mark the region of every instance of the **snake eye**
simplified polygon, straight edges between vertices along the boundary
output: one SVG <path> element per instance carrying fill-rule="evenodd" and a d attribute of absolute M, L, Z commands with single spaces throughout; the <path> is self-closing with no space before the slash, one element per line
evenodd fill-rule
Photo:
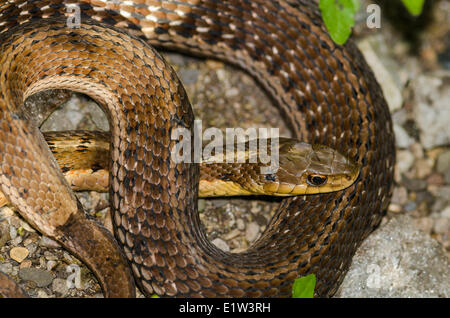
<path fill-rule="evenodd" d="M 325 176 L 313 174 L 312 175 L 308 175 L 307 179 L 307 183 L 312 186 L 320 186 L 326 183 L 327 179 L 327 177 Z"/>

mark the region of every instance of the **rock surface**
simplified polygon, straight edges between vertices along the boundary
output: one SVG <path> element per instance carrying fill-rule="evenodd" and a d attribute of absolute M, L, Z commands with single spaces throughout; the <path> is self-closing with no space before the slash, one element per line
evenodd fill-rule
<path fill-rule="evenodd" d="M 411 218 L 407 216 L 399 216 L 392 219 L 375 231 L 361 246 L 353 259 L 352 265 L 335 297 L 450 297 L 450 275 L 448 259 L 441 245 L 427 234 L 418 230 Z"/>

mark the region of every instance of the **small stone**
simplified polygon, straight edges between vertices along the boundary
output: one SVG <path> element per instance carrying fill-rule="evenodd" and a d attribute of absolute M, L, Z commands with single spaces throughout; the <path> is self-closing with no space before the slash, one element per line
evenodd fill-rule
<path fill-rule="evenodd" d="M 48 298 L 49 296 L 46 292 L 46 291 L 42 289 L 38 289 L 37 293 L 37 297 L 40 298 Z"/>
<path fill-rule="evenodd" d="M 407 202 L 408 198 L 408 194 L 406 188 L 402 187 L 395 187 L 393 193 L 391 201 L 392 203 L 400 205 L 403 205 Z"/>
<path fill-rule="evenodd" d="M 9 229 L 10 238 L 13 239 L 15 239 L 17 236 L 17 230 L 14 226 L 10 226 Z"/>
<path fill-rule="evenodd" d="M 411 201 L 409 202 L 405 205 L 404 206 L 405 211 L 409 212 L 413 211 L 417 208 L 417 204 L 415 202 Z"/>
<path fill-rule="evenodd" d="M 412 218 L 404 215 L 398 215 L 385 224 L 381 226 L 365 240 L 352 260 L 352 264 L 340 288 L 341 293 L 337 293 L 337 297 L 367 297 L 371 298 L 420 297 L 437 297 L 448 298 L 450 294 L 450 273 L 448 269 L 448 259 L 442 246 L 428 234 L 418 230 Z"/>
<path fill-rule="evenodd" d="M 441 216 L 444 218 L 446 218 L 450 219 L 450 206 L 448 206 L 441 212 Z"/>
<path fill-rule="evenodd" d="M 450 149 L 439 154 L 436 161 L 436 169 L 439 173 L 443 174 L 449 170 L 450 170 Z"/>
<path fill-rule="evenodd" d="M 424 202 L 429 206 L 430 206 L 434 203 L 435 199 L 433 195 L 430 192 L 426 191 L 419 191 L 416 193 L 416 197 L 415 200 L 417 204 L 422 204 L 420 203 Z"/>
<path fill-rule="evenodd" d="M 260 229 L 259 225 L 255 222 L 252 222 L 247 225 L 245 236 L 247 240 L 247 241 L 252 242 L 257 238 L 260 231 Z"/>
<path fill-rule="evenodd" d="M 52 253 L 48 251 L 45 251 L 44 254 L 45 258 L 47 261 L 51 261 L 51 260 L 55 261 L 59 258 Z"/>
<path fill-rule="evenodd" d="M 69 289 L 67 283 L 67 282 L 65 279 L 55 278 L 52 283 L 52 291 L 60 294 L 64 296 L 65 295 L 68 293 Z"/>
<path fill-rule="evenodd" d="M 414 157 L 412 153 L 408 150 L 401 150 L 397 152 L 397 168 L 401 174 L 405 173 L 410 169 L 414 162 Z"/>
<path fill-rule="evenodd" d="M 26 238 L 28 239 L 25 239 L 23 243 L 24 245 L 25 246 L 26 246 L 32 243 L 34 241 L 30 238 Z"/>
<path fill-rule="evenodd" d="M 51 273 L 45 270 L 37 268 L 23 268 L 25 269 L 20 269 L 19 273 L 19 277 L 23 280 L 27 281 L 31 281 L 35 283 L 39 287 L 45 287 L 51 284 L 53 279 L 53 277 Z"/>
<path fill-rule="evenodd" d="M 10 263 L 0 263 L 0 272 L 2 272 L 9 275 L 13 272 L 13 265 Z"/>
<path fill-rule="evenodd" d="M 444 179 L 446 183 L 450 184 L 450 149 L 449 151 L 445 151 L 438 156 L 436 166 L 436 170 L 444 176 Z"/>
<path fill-rule="evenodd" d="M 217 247 L 222 250 L 226 252 L 228 252 L 230 249 L 227 243 L 223 240 L 219 238 L 215 238 L 217 239 L 212 240 L 212 243 Z"/>
<path fill-rule="evenodd" d="M 220 199 L 216 199 L 211 201 L 212 205 L 216 208 L 219 208 L 224 206 L 228 204 L 229 201 L 228 200 Z"/>
<path fill-rule="evenodd" d="M 448 124 L 448 119 L 450 116 L 450 95 L 449 82 L 446 77 L 439 74 L 431 74 L 419 76 L 413 81 L 413 88 L 415 99 L 413 112 L 414 120 L 421 131 L 420 138 L 422 144 L 426 149 L 430 149 L 439 146 L 450 144 L 450 127 Z"/>
<path fill-rule="evenodd" d="M 24 242 L 24 244 L 29 252 L 30 255 L 34 254 L 37 249 L 38 248 L 36 243 L 32 243 L 26 244 Z"/>
<path fill-rule="evenodd" d="M 21 263 L 29 254 L 29 252 L 27 248 L 21 247 L 15 247 L 10 250 L 10 256 L 11 258 L 19 263 Z"/>
<path fill-rule="evenodd" d="M 396 63 L 394 68 L 388 61 L 381 59 L 381 55 L 376 51 L 377 45 L 375 38 L 371 39 L 368 38 L 363 40 L 358 43 L 358 46 L 373 71 L 376 78 L 380 84 L 382 90 L 390 110 L 392 112 L 400 108 L 403 104 L 402 85 L 396 76 L 396 72 L 392 69 L 398 68 Z"/>
<path fill-rule="evenodd" d="M 240 235 L 242 233 L 238 230 L 240 229 L 235 229 L 231 231 L 225 235 L 224 236 L 223 238 L 228 241 L 229 240 L 230 240 Z"/>
<path fill-rule="evenodd" d="M 236 222 L 237 228 L 237 229 L 241 231 L 245 229 L 245 224 L 243 220 L 244 219 L 239 218 L 239 220 L 238 218 Z"/>
<path fill-rule="evenodd" d="M 36 231 L 32 228 L 31 228 L 29 224 L 24 221 L 21 220 L 20 225 L 25 231 L 35 233 Z"/>
<path fill-rule="evenodd" d="M 59 243 L 50 238 L 46 236 L 42 236 L 42 237 L 39 242 L 39 246 L 43 247 L 52 248 L 56 248 L 60 247 Z"/>
<path fill-rule="evenodd" d="M 415 143 L 411 145 L 410 148 L 409 148 L 413 155 L 416 159 L 420 159 L 424 158 L 424 153 L 422 145 L 419 143 Z"/>
<path fill-rule="evenodd" d="M 433 221 L 430 217 L 424 217 L 422 218 L 418 218 L 414 220 L 414 222 L 417 228 L 422 231 L 426 233 L 431 233 L 431 231 L 433 227 L 434 222 Z"/>
<path fill-rule="evenodd" d="M 227 90 L 226 90 L 225 95 L 227 98 L 228 96 L 228 98 L 237 96 L 239 94 L 239 90 L 237 88 L 233 87 L 234 88 L 231 88 Z"/>
<path fill-rule="evenodd" d="M 195 69 L 181 69 L 178 73 L 184 85 L 188 85 L 196 83 L 198 79 L 199 73 L 199 71 Z"/>
<path fill-rule="evenodd" d="M 394 131 L 396 142 L 397 147 L 402 148 L 407 148 L 411 145 L 413 144 L 414 140 L 411 138 L 403 127 L 399 125 L 394 125 Z"/>
<path fill-rule="evenodd" d="M 406 188 L 410 191 L 416 191 L 425 190 L 427 185 L 426 181 L 425 180 L 417 179 L 412 179 L 405 177 L 403 177 L 403 183 Z"/>
<path fill-rule="evenodd" d="M 203 212 L 206 206 L 206 201 L 203 199 L 199 199 L 198 202 L 198 210 L 199 212 Z"/>
<path fill-rule="evenodd" d="M 47 271 L 50 271 L 56 267 L 57 263 L 56 261 L 51 260 L 47 262 L 47 266 L 46 267 Z"/>
<path fill-rule="evenodd" d="M 22 261 L 19 267 L 20 269 L 27 268 L 31 267 L 32 263 L 32 261 L 30 260 L 25 260 L 23 261 Z"/>
<path fill-rule="evenodd" d="M 389 211 L 395 213 L 399 213 L 403 210 L 401 205 L 396 204 L 392 203 L 391 203 L 388 208 Z"/>
<path fill-rule="evenodd" d="M 256 214 L 260 212 L 261 210 L 261 208 L 258 203 L 259 202 L 253 201 L 252 200 L 251 205 L 250 211 L 252 214 Z"/>
<path fill-rule="evenodd" d="M 6 218 L 10 217 L 14 215 L 14 211 L 10 208 L 6 206 L 5 206 L 1 209 L 0 214 L 0 219 Z"/>
<path fill-rule="evenodd" d="M 426 181 L 427 181 L 428 185 L 430 185 L 441 186 L 445 184 L 445 181 L 442 175 L 437 173 L 433 173 L 428 177 Z"/>
<path fill-rule="evenodd" d="M 433 229 L 435 233 L 442 234 L 448 233 L 450 230 L 450 226 L 449 219 L 447 218 L 439 218 L 435 220 Z"/>
<path fill-rule="evenodd" d="M 416 161 L 415 168 L 415 177 L 419 179 L 422 179 L 426 177 L 431 173 L 433 166 L 433 161 L 429 159 L 420 159 Z"/>

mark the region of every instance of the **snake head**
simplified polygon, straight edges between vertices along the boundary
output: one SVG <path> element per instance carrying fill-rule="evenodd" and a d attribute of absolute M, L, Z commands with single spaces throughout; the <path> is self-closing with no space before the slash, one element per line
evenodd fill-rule
<path fill-rule="evenodd" d="M 324 193 L 338 191 L 346 188 L 353 184 L 359 175 L 360 166 L 348 157 L 329 147 L 322 145 L 300 142 L 294 139 L 280 138 L 279 149 L 279 168 L 277 172 L 265 177 L 265 183 L 263 187 L 266 194 L 282 196 Z"/>

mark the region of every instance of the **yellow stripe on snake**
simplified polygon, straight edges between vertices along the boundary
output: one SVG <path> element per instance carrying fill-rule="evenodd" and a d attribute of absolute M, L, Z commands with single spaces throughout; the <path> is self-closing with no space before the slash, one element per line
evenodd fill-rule
<path fill-rule="evenodd" d="M 229 0 L 117 1 L 13 0 L 0 2 L 0 178 L 1 190 L 24 218 L 42 233 L 55 239 L 92 269 L 107 296 L 132 297 L 135 291 L 132 275 L 145 295 L 214 297 L 219 296 L 251 297 L 290 296 L 292 284 L 297 277 L 313 273 L 317 276 L 316 296 L 332 296 L 342 280 L 357 247 L 380 221 L 391 197 L 394 161 L 394 142 L 390 115 L 380 89 L 372 73 L 352 41 L 342 46 L 334 44 L 326 31 L 315 3 L 310 0 Z M 171 68 L 149 44 L 158 47 L 221 60 L 242 68 L 256 79 L 280 108 L 296 139 L 313 144 L 322 144 L 337 150 L 360 167 L 360 173 L 353 184 L 341 191 L 285 198 L 263 234 L 247 251 L 237 254 L 223 252 L 208 241 L 200 225 L 196 207 L 200 172 L 198 164 L 178 163 L 171 160 L 170 151 L 177 141 L 171 139 L 172 129 L 180 128 L 192 129 L 194 116 L 183 87 Z M 22 103 L 28 96 L 46 89 L 68 89 L 90 95 L 105 111 L 110 121 L 109 193 L 115 235 L 123 253 L 109 233 L 84 216 L 83 210 L 62 174 L 40 132 Z M 74 5 L 80 12 L 80 24 L 74 26 L 72 16 Z"/>

